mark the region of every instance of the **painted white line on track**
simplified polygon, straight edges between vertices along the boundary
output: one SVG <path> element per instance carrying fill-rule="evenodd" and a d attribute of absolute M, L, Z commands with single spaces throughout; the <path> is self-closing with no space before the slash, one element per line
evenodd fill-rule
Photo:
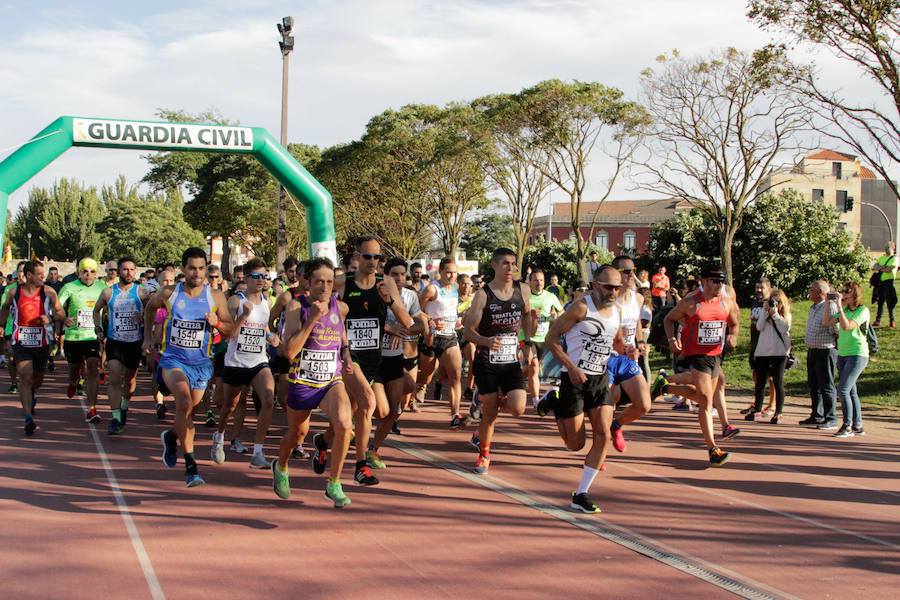
<path fill-rule="evenodd" d="M 715 564 L 682 552 L 667 545 L 593 515 L 586 518 L 570 511 L 561 509 L 555 501 L 492 476 L 476 475 L 467 467 L 414 444 L 388 438 L 386 444 L 428 463 L 448 471 L 470 482 L 502 494 L 523 505 L 537 510 L 557 519 L 568 523 L 713 585 L 747 599 L 764 599 L 783 598 L 789 600 L 798 600 L 797 597 Z"/>
<path fill-rule="evenodd" d="M 115 500 L 148 585 L 153 600 L 165 600 L 165 596 L 147 552 L 126 503 L 95 426 L 90 424 L 89 429 L 112 491 Z M 82 408 L 86 413 L 87 409 L 84 399 L 79 398 Z"/>

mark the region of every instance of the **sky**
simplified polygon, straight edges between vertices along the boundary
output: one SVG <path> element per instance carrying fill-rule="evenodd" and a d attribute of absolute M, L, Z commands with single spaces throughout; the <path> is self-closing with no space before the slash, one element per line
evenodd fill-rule
<path fill-rule="evenodd" d="M 277 138 L 280 130 L 282 64 L 276 25 L 287 14 L 294 17 L 295 51 L 290 55 L 288 141 L 327 146 L 359 139 L 372 115 L 413 103 L 443 104 L 501 92 L 515 92 L 546 79 L 596 81 L 622 89 L 630 99 L 637 96 L 640 70 L 653 65 L 656 57 L 675 49 L 688 57 L 728 46 L 751 50 L 772 39 L 745 18 L 746 0 L 635 0 L 628 2 L 565 0 L 466 0 L 462 1 L 362 0 L 303 1 L 199 0 L 140 2 L 60 2 L 48 0 L 36 4 L 0 0 L 0 161 L 60 115 L 147 120 L 155 120 L 158 109 L 179 109 L 194 114 L 213 109 L 226 119 L 265 128 Z M 112 183 L 120 173 L 136 184 L 149 168 L 140 151 L 72 148 L 11 195 L 9 204 L 14 214 L 33 186 L 47 186 L 66 176 L 96 186 Z M 858 75 L 829 56 L 804 54 L 800 59 L 816 59 L 828 80 L 858 82 Z M 612 199 L 648 197 L 623 181 L 617 187 Z M 591 179 L 603 179 L 602 165 L 595 165 Z M 585 199 L 592 199 L 590 181 Z"/>

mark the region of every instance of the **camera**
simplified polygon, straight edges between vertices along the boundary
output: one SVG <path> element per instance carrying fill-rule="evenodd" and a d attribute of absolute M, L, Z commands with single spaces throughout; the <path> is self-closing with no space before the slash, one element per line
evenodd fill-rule
<path fill-rule="evenodd" d="M 839 296 L 836 292 L 830 292 L 826 294 L 827 299 L 832 300 L 836 300 L 840 297 Z"/>
<path fill-rule="evenodd" d="M 775 307 L 777 304 L 777 303 L 776 299 L 772 298 L 771 297 L 768 301 L 768 305 L 771 307 Z"/>

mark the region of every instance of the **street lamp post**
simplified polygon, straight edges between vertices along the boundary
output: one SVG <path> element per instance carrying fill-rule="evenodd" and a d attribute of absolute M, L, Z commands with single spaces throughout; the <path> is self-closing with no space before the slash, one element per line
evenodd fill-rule
<path fill-rule="evenodd" d="M 27 235 L 28 243 L 28 250 L 26 258 L 26 260 L 30 260 L 31 258 L 31 245 L 32 233 L 28 231 Z"/>
<path fill-rule="evenodd" d="M 287 148 L 288 81 L 289 69 L 289 55 L 294 46 L 294 38 L 291 34 L 294 20 L 291 16 L 286 16 L 276 25 L 282 39 L 279 43 L 283 61 L 282 88 L 281 131 L 280 141 L 283 147 Z M 276 269 L 279 273 L 286 258 L 286 191 L 283 185 L 279 185 L 279 192 L 277 209 L 276 260 Z"/>

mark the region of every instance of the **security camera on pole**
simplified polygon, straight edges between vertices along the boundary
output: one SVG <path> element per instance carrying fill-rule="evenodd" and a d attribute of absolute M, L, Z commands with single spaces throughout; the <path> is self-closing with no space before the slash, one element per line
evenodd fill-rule
<path fill-rule="evenodd" d="M 287 149 L 287 122 L 288 100 L 288 77 L 289 55 L 294 46 L 294 38 L 291 34 L 293 25 L 293 17 L 285 16 L 281 23 L 277 23 L 277 28 L 282 37 L 279 46 L 282 54 L 283 62 L 282 95 L 281 130 L 280 143 Z M 283 185 L 279 185 L 279 193 L 277 209 L 276 263 L 276 267 L 279 273 L 286 258 L 286 191 Z"/>

